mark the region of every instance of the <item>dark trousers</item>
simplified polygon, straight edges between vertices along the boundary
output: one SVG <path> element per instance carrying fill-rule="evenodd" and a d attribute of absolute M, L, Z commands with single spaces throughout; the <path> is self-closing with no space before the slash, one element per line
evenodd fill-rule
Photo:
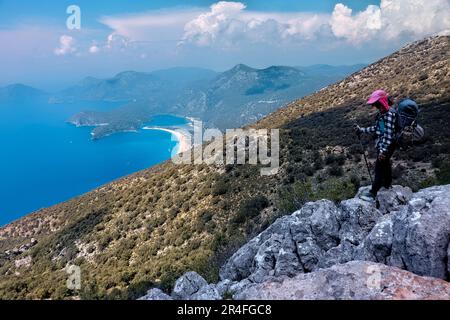
<path fill-rule="evenodd" d="M 396 145 L 392 144 L 384 160 L 380 160 L 377 158 L 375 165 L 375 178 L 372 186 L 371 193 L 375 196 L 382 187 L 387 189 L 391 187 L 392 183 L 392 167 L 391 158 L 396 149 Z"/>
<path fill-rule="evenodd" d="M 392 184 L 392 168 L 391 159 L 389 158 L 384 159 L 386 160 L 381 160 L 377 159 L 376 161 L 375 168 L 375 178 L 372 187 L 371 191 L 373 195 L 376 195 L 381 188 L 382 187 L 389 188 Z"/>

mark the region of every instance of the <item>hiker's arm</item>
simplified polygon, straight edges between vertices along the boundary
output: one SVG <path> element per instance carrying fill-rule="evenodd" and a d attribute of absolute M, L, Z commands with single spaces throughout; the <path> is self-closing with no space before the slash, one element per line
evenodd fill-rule
<path fill-rule="evenodd" d="M 388 150 L 392 143 L 394 138 L 395 130 L 395 114 L 394 114 L 390 112 L 386 115 L 385 122 L 385 128 L 384 133 L 381 139 L 381 143 L 379 145 L 379 150 L 380 154 L 386 155 Z"/>
<path fill-rule="evenodd" d="M 372 133 L 376 132 L 376 126 L 370 126 L 372 127 L 360 128 L 360 129 L 362 133 Z"/>

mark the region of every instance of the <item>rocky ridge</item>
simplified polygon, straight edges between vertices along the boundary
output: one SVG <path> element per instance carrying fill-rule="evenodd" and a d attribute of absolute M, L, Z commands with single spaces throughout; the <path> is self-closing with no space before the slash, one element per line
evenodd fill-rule
<path fill-rule="evenodd" d="M 299 210 L 290 215 L 280 218 L 265 230 L 242 247 L 220 269 L 220 283 L 209 284 L 195 272 L 188 272 L 177 280 L 170 296 L 158 289 L 152 289 L 142 299 L 216 300 L 231 297 L 235 299 L 450 299 L 450 185 L 427 188 L 415 193 L 408 188 L 396 186 L 389 190 L 381 190 L 374 203 L 361 200 L 358 195 L 366 189 L 362 187 L 355 197 L 336 204 L 327 200 L 307 203 Z"/>

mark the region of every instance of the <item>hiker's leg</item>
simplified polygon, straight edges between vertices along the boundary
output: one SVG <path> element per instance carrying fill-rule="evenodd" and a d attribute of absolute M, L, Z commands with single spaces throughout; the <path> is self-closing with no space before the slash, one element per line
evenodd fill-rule
<path fill-rule="evenodd" d="M 391 187 L 392 183 L 392 163 L 390 159 L 389 158 L 385 160 L 385 169 L 384 182 L 383 186 L 387 189 L 388 189 Z"/>
<path fill-rule="evenodd" d="M 393 181 L 392 174 L 392 160 L 391 160 L 395 151 L 397 148 L 397 147 L 396 143 L 394 143 L 390 146 L 388 154 L 386 158 L 386 164 L 387 168 L 386 172 L 384 188 L 389 189 L 392 185 L 392 179 Z"/>
<path fill-rule="evenodd" d="M 375 197 L 383 184 L 383 174 L 384 176 L 383 163 L 379 160 L 377 158 L 375 165 L 375 177 L 372 186 L 371 192 Z"/>

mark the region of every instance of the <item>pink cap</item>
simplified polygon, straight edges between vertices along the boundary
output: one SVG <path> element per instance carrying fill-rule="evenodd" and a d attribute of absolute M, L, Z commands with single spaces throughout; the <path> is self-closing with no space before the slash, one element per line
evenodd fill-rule
<path fill-rule="evenodd" d="M 383 90 L 377 90 L 372 93 L 367 102 L 368 104 L 372 104 L 376 102 L 385 97 L 387 97 L 387 93 Z"/>
<path fill-rule="evenodd" d="M 388 95 L 384 90 L 377 90 L 372 93 L 367 102 L 367 104 L 373 104 L 378 101 L 381 103 L 384 108 L 384 110 L 389 110 Z"/>

